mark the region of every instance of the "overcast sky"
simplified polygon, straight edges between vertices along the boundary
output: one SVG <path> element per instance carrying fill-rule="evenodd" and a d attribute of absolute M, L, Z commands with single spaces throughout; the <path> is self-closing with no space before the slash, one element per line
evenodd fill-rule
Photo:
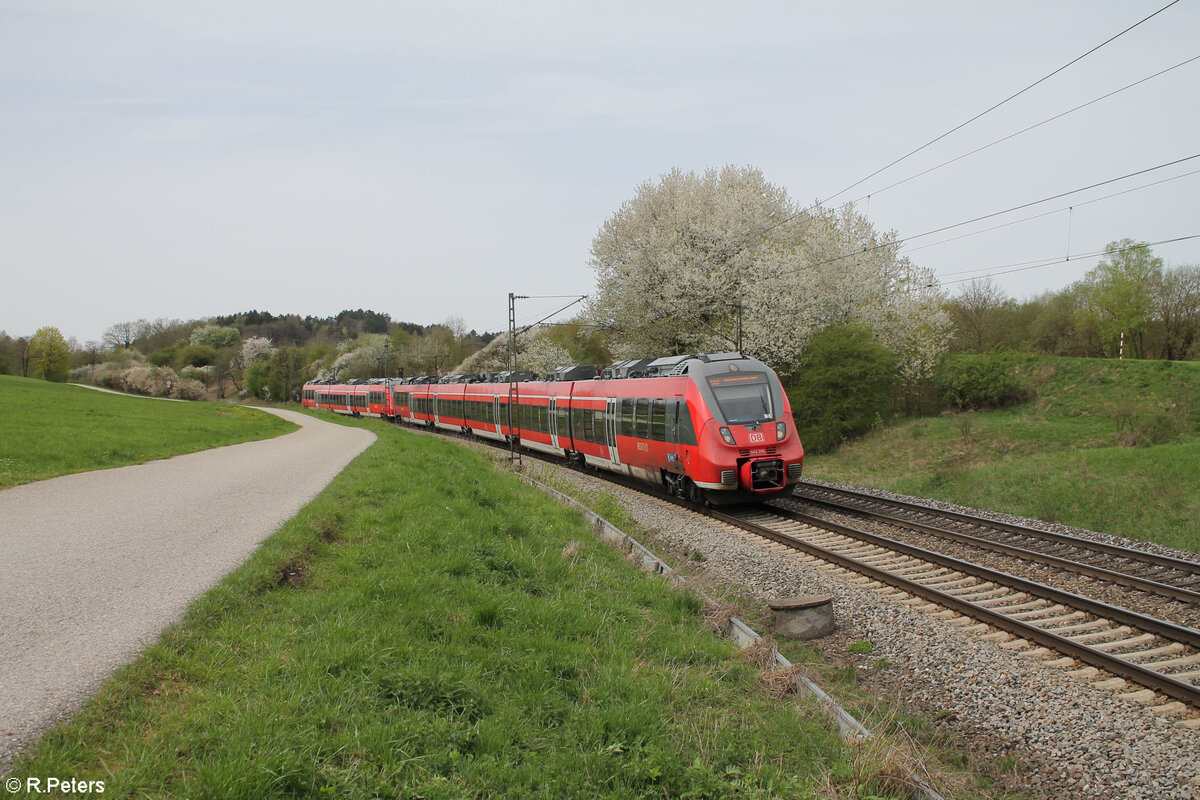
<path fill-rule="evenodd" d="M 82 341 L 99 338 L 109 324 L 146 317 L 192 319 L 253 309 L 321 316 L 360 306 L 424 325 L 460 316 L 468 328 L 497 331 L 507 326 L 507 295 L 585 295 L 594 286 L 587 253 L 596 231 L 643 183 L 671 170 L 752 164 L 801 203 L 823 200 L 1022 89 L 1162 7 L 1169 1 L 993 2 L 441 2 L 273 0 L 0 0 L 0 327 L 15 337 L 49 324 Z M 1196 0 L 1184 0 L 982 119 L 831 201 L 855 200 L 878 228 L 909 237 L 1200 153 L 1200 60 L 1049 124 L 885 192 L 892 183 L 1200 54 L 1200 11 Z M 910 253 L 914 262 L 935 269 L 953 293 L 966 270 L 992 270 L 1073 255 L 1072 261 L 996 277 L 1015 298 L 1064 287 L 1094 267 L 1106 242 L 1126 237 L 1152 242 L 1200 234 L 1200 173 L 1095 202 L 1096 198 L 1200 170 L 1197 159 L 976 224 L 912 240 L 912 249 L 1040 213 L 1037 219 Z M 1169 264 L 1200 263 L 1200 239 L 1154 247 Z M 555 308 L 555 300 L 520 303 L 517 317 L 531 321 Z"/>

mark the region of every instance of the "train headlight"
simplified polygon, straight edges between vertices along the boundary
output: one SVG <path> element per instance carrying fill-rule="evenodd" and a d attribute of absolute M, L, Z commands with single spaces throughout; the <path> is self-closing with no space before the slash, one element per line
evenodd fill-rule
<path fill-rule="evenodd" d="M 782 441 L 786 436 L 786 424 L 782 421 L 776 422 L 776 431 L 777 441 Z"/>
<path fill-rule="evenodd" d="M 719 432 L 726 443 L 732 446 L 736 446 L 736 442 L 731 431 L 728 427 L 720 427 Z"/>

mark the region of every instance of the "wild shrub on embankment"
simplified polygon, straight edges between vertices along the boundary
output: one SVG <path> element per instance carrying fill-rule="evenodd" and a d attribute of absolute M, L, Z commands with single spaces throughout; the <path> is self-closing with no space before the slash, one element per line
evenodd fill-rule
<path fill-rule="evenodd" d="M 963 411 L 1005 407 L 1031 399 L 1033 395 L 1029 382 L 1021 373 L 1020 368 L 1023 358 L 1015 353 L 995 352 L 976 356 L 949 356 L 943 359 L 935 374 L 934 383 L 945 406 L 957 411 Z"/>
<path fill-rule="evenodd" d="M 897 357 L 878 342 L 869 327 L 858 325 L 830 326 L 813 336 L 807 344 L 797 372 L 788 382 L 788 396 L 806 451 L 813 453 L 827 452 L 848 439 L 861 435 L 890 415 L 892 396 L 897 384 Z"/>

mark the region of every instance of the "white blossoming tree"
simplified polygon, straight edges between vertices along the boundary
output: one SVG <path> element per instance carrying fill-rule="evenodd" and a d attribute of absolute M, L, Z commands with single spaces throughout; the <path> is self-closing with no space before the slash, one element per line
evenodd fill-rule
<path fill-rule="evenodd" d="M 276 351 L 270 339 L 265 337 L 251 337 L 244 340 L 242 344 L 242 365 L 247 368 L 259 360 L 269 357 Z"/>
<path fill-rule="evenodd" d="M 834 211 L 818 206 L 802 209 L 780 188 L 769 184 L 758 169 L 728 166 L 699 175 L 677 169 L 639 187 L 635 196 L 602 225 L 592 244 L 589 263 L 596 272 L 597 288 L 588 312 L 595 322 L 615 329 L 615 357 L 663 355 L 737 348 L 759 357 L 786 373 L 794 368 L 809 336 L 831 324 L 863 322 L 902 357 L 905 381 L 925 376 L 947 343 L 949 327 L 930 273 L 899 257 L 896 236 L 876 232 L 867 219 L 849 207 Z"/>
<path fill-rule="evenodd" d="M 380 377 L 388 360 L 394 361 L 394 355 L 390 353 L 390 340 L 386 334 L 363 334 L 356 339 L 343 341 L 339 346 L 341 353 L 330 366 L 321 370 L 318 377 L 345 380 L 356 378 Z"/>
<path fill-rule="evenodd" d="M 554 342 L 547 336 L 539 335 L 524 344 L 518 358 L 518 366 L 522 369 L 529 370 L 540 376 L 544 377 L 551 371 L 560 367 L 569 366 L 573 363 L 570 353 L 563 347 Z"/>

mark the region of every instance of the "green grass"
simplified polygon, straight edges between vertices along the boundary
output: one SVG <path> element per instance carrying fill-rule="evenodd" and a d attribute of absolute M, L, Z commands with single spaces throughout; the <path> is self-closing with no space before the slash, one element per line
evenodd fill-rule
<path fill-rule="evenodd" d="M 864 485 L 1079 526 L 1200 552 L 1200 363 L 1150 362 L 1028 357 L 1020 366 L 1036 396 L 1030 401 L 1008 409 L 904 421 L 847 444 L 834 453 L 811 457 L 805 466 L 808 477 Z"/>
<path fill-rule="evenodd" d="M 240 568 L 192 606 L 184 618 L 106 685 L 70 723 L 54 728 L 11 774 L 104 779 L 106 796 L 218 798 L 349 797 L 818 797 L 834 786 L 850 795 L 872 788 L 857 775 L 852 754 L 816 710 L 771 701 L 759 686 L 754 669 L 702 625 L 698 600 L 637 571 L 594 537 L 580 516 L 492 468 L 485 458 L 448 443 L 371 424 L 381 438 Z"/>
<path fill-rule="evenodd" d="M 229 444 L 269 438 L 294 430 L 296 425 L 269 414 L 241 407 L 195 403 L 175 403 L 142 398 L 120 396 L 68 385 L 0 375 L 0 489 L 65 474 L 140 463 Z"/>
<path fill-rule="evenodd" d="M 946 798 L 988 797 L 1019 798 L 1024 777 L 1011 768 L 998 771 L 992 761 L 971 753 L 953 731 L 935 725 L 933 720 L 906 710 L 904 698 L 887 691 L 882 692 L 864 685 L 860 657 L 874 651 L 875 644 L 864 641 L 852 642 L 844 649 L 856 663 L 848 665 L 846 654 L 817 643 L 782 639 L 774 641 L 781 653 L 817 683 L 872 732 L 875 738 L 866 746 L 867 754 L 859 753 L 858 774 L 863 784 L 880 763 L 890 762 L 889 774 L 903 774 L 903 764 L 920 766 L 911 769 L 936 778 L 929 779 Z M 720 579 L 705 570 L 705 557 L 696 550 L 681 549 L 660 538 L 655 530 L 642 527 L 625 509 L 618 497 L 603 489 L 584 490 L 552 469 L 535 477 L 572 496 L 628 534 L 634 536 L 716 602 L 721 609 L 737 617 L 757 631 L 769 632 L 773 623 L 771 608 L 765 600 L 750 594 L 742 587 Z M 870 671 L 884 671 L 893 665 L 884 657 L 870 660 Z M 867 798 L 872 795 L 861 792 L 847 796 Z"/>

